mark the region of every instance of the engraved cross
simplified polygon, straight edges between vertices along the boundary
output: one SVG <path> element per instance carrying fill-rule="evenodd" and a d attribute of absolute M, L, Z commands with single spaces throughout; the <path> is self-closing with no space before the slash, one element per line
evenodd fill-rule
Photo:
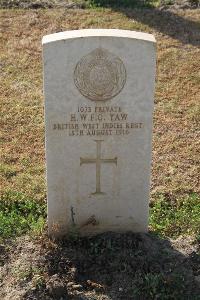
<path fill-rule="evenodd" d="M 103 194 L 103 192 L 101 192 L 101 164 L 104 163 L 115 163 L 117 166 L 117 157 L 113 158 L 102 158 L 101 155 L 101 142 L 104 140 L 94 140 L 96 143 L 96 158 L 80 158 L 80 165 L 84 164 L 95 163 L 96 165 L 96 191 L 92 194 Z"/>

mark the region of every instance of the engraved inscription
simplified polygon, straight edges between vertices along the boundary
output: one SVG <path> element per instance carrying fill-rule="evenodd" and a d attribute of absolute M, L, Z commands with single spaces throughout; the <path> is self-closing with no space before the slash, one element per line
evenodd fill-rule
<path fill-rule="evenodd" d="M 101 155 L 101 142 L 104 140 L 94 140 L 96 143 L 96 158 L 80 158 L 80 165 L 84 164 L 95 163 L 96 165 L 96 191 L 92 194 L 103 194 L 105 193 L 101 192 L 101 164 L 104 163 L 113 163 L 117 165 L 117 157 L 113 158 L 102 158 Z"/>
<path fill-rule="evenodd" d="M 52 129 L 55 131 L 64 131 L 66 135 L 73 137 L 78 136 L 82 137 L 87 136 L 95 137 L 96 136 L 126 136 L 132 134 L 134 134 L 144 128 L 144 123 L 139 120 L 133 120 L 129 113 L 119 106 L 93 106 L 95 107 L 87 106 L 79 106 L 76 111 L 69 113 L 62 119 L 52 125 Z"/>
<path fill-rule="evenodd" d="M 126 70 L 124 65 L 121 59 L 114 54 L 105 49 L 101 48 L 98 48 L 93 51 L 87 55 L 82 58 L 77 64 L 74 73 L 74 82 L 77 88 L 83 96 L 91 100 L 96 101 L 105 101 L 111 99 L 121 92 L 125 84 L 126 80 Z"/>

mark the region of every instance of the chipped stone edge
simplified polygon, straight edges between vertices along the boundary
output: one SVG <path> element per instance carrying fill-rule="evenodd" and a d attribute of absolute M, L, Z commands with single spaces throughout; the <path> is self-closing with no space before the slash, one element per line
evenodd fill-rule
<path fill-rule="evenodd" d="M 151 34 L 146 33 L 142 32 L 126 30 L 110 29 L 85 29 L 81 30 L 73 30 L 61 32 L 43 36 L 42 41 L 42 45 L 47 44 L 53 42 L 62 41 L 62 40 L 78 38 L 91 37 L 117 37 L 135 39 L 149 42 L 156 43 L 155 37 Z"/>

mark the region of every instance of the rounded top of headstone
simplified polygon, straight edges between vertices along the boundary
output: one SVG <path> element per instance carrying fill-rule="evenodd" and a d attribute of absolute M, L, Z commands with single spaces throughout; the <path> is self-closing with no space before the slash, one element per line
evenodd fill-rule
<path fill-rule="evenodd" d="M 110 29 L 82 29 L 80 30 L 71 30 L 52 34 L 43 36 L 42 43 L 43 45 L 46 44 L 63 40 L 76 38 L 91 37 L 116 37 L 127 38 L 145 41 L 154 43 L 156 42 L 155 37 L 151 34 L 146 33 L 142 32 L 128 30 Z"/>
<path fill-rule="evenodd" d="M 80 59 L 76 66 L 74 73 L 74 82 L 77 88 L 82 95 L 91 100 L 96 101 L 105 101 L 110 99 L 116 96 L 123 88 L 125 84 L 126 80 L 126 70 L 124 65 L 122 61 L 119 57 L 105 49 L 101 48 L 97 48 L 91 52 Z"/>

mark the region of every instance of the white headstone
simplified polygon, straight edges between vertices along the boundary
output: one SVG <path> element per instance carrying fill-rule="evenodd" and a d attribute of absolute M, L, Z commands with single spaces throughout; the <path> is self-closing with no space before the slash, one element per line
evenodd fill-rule
<path fill-rule="evenodd" d="M 152 35 L 138 32 L 112 29 L 107 30 L 90 29 L 62 32 L 45 36 L 43 40 L 44 74 L 46 140 L 47 179 L 48 195 L 48 216 L 49 234 L 54 235 L 63 235 L 75 228 L 82 234 L 94 234 L 107 231 L 114 231 L 121 232 L 126 231 L 143 232 L 147 231 L 148 223 L 151 153 L 153 101 L 155 74 L 155 40 Z"/>

